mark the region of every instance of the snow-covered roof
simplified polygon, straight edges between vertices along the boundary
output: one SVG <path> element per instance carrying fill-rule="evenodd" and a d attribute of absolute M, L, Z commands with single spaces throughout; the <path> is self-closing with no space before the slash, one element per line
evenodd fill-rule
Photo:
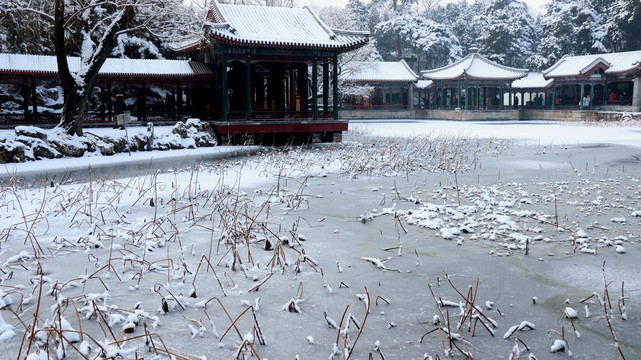
<path fill-rule="evenodd" d="M 364 82 L 414 82 L 418 80 L 418 77 L 406 63 L 404 60 L 396 62 L 372 62 L 351 62 L 348 64 L 349 70 L 342 74 L 341 73 L 342 80 Z"/>
<path fill-rule="evenodd" d="M 369 42 L 369 32 L 349 31 L 329 28 L 310 7 L 292 8 L 223 4 L 213 1 L 208 17 L 208 22 L 204 25 L 209 30 L 205 33 L 211 40 L 235 45 L 267 47 L 329 49 L 341 50 L 356 47 Z"/>
<path fill-rule="evenodd" d="M 169 49 L 176 52 L 190 51 L 199 48 L 203 40 L 202 34 L 191 38 L 180 41 L 174 42 L 170 42 L 168 45 Z"/>
<path fill-rule="evenodd" d="M 566 77 L 579 77 L 591 71 L 596 65 L 601 65 L 606 69 L 604 74 L 613 74 L 633 72 L 641 67 L 641 51 L 631 51 L 625 52 L 576 56 L 571 56 L 565 55 L 555 64 L 542 72 L 545 78 Z"/>
<path fill-rule="evenodd" d="M 521 89 L 532 89 L 545 88 L 550 87 L 553 83 L 553 79 L 544 79 L 542 72 L 529 72 L 526 77 L 512 81 L 512 88 Z"/>
<path fill-rule="evenodd" d="M 514 68 L 498 64 L 488 59 L 477 53 L 470 53 L 465 57 L 454 63 L 440 68 L 420 72 L 424 78 L 431 80 L 454 80 L 462 78 L 484 80 L 515 80 L 526 76 L 529 70 L 525 69 Z"/>
<path fill-rule="evenodd" d="M 132 76 L 155 77 L 178 76 L 182 77 L 201 76 L 212 76 L 213 73 L 209 67 L 203 63 L 184 60 L 129 59 L 108 58 L 100 70 L 98 75 L 105 76 Z M 0 54 L 0 73 L 56 74 L 58 71 L 57 61 L 55 56 L 17 54 Z M 77 71 L 80 67 L 80 57 L 67 57 L 71 71 Z"/>
<path fill-rule="evenodd" d="M 432 87 L 434 84 L 435 83 L 431 80 L 419 80 L 415 83 L 415 87 L 419 89 L 426 89 Z"/>

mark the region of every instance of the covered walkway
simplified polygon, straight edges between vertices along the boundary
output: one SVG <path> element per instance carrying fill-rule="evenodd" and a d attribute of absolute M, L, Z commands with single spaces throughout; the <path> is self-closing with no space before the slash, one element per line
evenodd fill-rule
<path fill-rule="evenodd" d="M 348 62 L 340 76 L 343 81 L 344 87 L 340 89 L 343 101 L 342 106 L 344 110 L 411 110 L 414 106 L 414 87 L 419 77 L 412 70 L 403 59 L 398 62 Z"/>
<path fill-rule="evenodd" d="M 124 95 L 125 111 L 131 112 L 132 120 L 148 122 L 178 121 L 189 117 L 208 118 L 210 109 L 206 97 L 213 85 L 214 79 L 213 73 L 204 63 L 181 60 L 118 59 L 110 58 L 105 63 L 100 71 L 94 87 L 88 100 L 85 123 L 110 123 L 115 120 L 114 97 L 119 94 Z M 39 124 L 55 124 L 59 122 L 63 104 L 63 95 L 55 56 L 12 54 L 0 54 L 0 92 L 1 102 L 0 125 Z M 75 57 L 68 57 L 70 66 L 80 68 L 80 59 Z"/>

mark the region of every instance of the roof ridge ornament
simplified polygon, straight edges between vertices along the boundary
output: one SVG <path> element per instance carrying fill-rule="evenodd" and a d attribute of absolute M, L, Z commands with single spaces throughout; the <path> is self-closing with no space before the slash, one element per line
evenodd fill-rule
<path fill-rule="evenodd" d="M 220 23 L 226 23 L 227 21 L 224 17 L 220 9 L 219 5 L 220 5 L 217 0 L 213 0 L 210 7 L 210 11 L 215 10 L 213 13 L 214 16 L 216 21 Z"/>

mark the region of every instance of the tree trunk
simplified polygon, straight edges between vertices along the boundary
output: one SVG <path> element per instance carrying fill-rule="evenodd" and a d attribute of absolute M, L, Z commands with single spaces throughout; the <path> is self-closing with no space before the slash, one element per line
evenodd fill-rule
<path fill-rule="evenodd" d="M 63 111 L 61 120 L 58 126 L 63 128 L 70 135 L 74 135 L 82 136 L 83 132 L 82 128 L 84 116 L 86 111 L 87 95 L 88 92 L 84 91 L 80 93 L 74 91 L 69 93 L 65 93 Z"/>
<path fill-rule="evenodd" d="M 55 0 L 54 7 L 54 37 L 55 51 L 59 73 L 64 95 L 64 105 L 61 120 L 58 126 L 65 130 L 68 135 L 83 135 L 82 126 L 86 109 L 87 97 L 98 75 L 100 69 L 113 49 L 117 44 L 117 38 L 121 30 L 127 28 L 135 15 L 134 7 L 129 5 L 118 11 L 113 17 L 113 22 L 109 25 L 107 30 L 96 47 L 96 52 L 90 55 L 89 59 L 80 59 L 86 68 L 79 84 L 76 79 L 79 75 L 73 76 L 69 67 L 65 50 L 65 0 Z"/>

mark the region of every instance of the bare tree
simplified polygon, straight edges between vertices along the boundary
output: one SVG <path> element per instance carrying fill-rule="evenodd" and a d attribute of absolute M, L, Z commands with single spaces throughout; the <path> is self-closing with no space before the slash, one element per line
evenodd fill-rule
<path fill-rule="evenodd" d="M 418 0 L 416 3 L 416 9 L 417 13 L 419 13 L 431 11 L 435 9 L 441 5 L 441 0 Z"/>
<path fill-rule="evenodd" d="M 366 67 L 368 62 L 383 61 L 377 49 L 375 40 L 371 39 L 367 44 L 352 51 L 344 53 L 339 56 L 338 68 L 339 80 L 338 80 L 341 96 L 351 95 L 364 96 L 368 96 L 374 88 L 367 85 L 356 84 L 345 80 L 349 75 L 362 70 Z M 356 31 L 361 31 L 361 24 L 358 22 L 357 17 L 350 8 L 339 8 L 331 6 L 326 6 L 322 7 L 315 7 L 315 9 L 323 21 L 331 28 L 342 29 Z"/>

